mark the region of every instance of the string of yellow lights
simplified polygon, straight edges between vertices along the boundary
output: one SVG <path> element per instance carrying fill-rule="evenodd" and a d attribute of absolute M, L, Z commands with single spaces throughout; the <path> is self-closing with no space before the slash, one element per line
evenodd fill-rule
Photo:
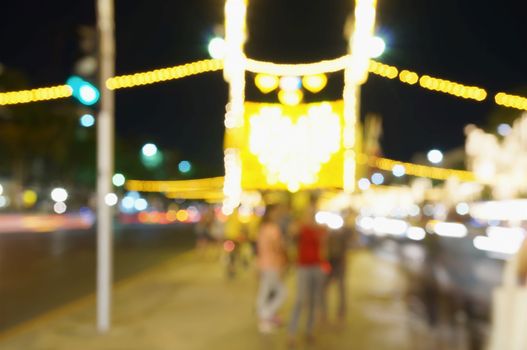
<path fill-rule="evenodd" d="M 189 191 L 193 190 L 197 191 L 205 189 L 221 189 L 223 186 L 224 177 L 213 177 L 209 178 L 188 180 L 162 181 L 127 180 L 126 185 L 126 189 L 130 191 L 147 192 L 170 192 Z"/>
<path fill-rule="evenodd" d="M 10 105 L 19 104 L 42 101 L 64 98 L 72 96 L 72 88 L 67 85 L 57 85 L 59 86 L 46 87 L 27 90 L 7 92 L 0 93 L 0 105 Z"/>
<path fill-rule="evenodd" d="M 223 61 L 219 59 L 207 59 L 181 65 L 144 72 L 127 75 L 123 75 L 110 78 L 106 82 L 106 87 L 111 90 L 115 90 L 124 88 L 128 88 L 178 79 L 208 72 L 223 70 Z"/>
<path fill-rule="evenodd" d="M 397 77 L 399 72 L 399 70 L 394 66 L 389 65 L 385 64 L 372 60 L 370 60 L 369 71 L 370 73 L 384 77 L 389 79 L 393 79 Z"/>
<path fill-rule="evenodd" d="M 345 55 L 338 58 L 311 63 L 293 64 L 280 64 L 272 62 L 261 61 L 247 58 L 246 63 L 246 68 L 248 72 L 280 76 L 302 76 L 324 74 L 341 71 L 349 64 L 351 56 Z"/>
<path fill-rule="evenodd" d="M 474 100 L 480 102 L 486 100 L 488 93 L 484 88 L 462 84 L 457 82 L 425 75 L 421 76 L 417 73 L 406 69 L 400 70 L 394 66 L 385 64 L 374 60 L 370 60 L 369 72 L 376 75 L 390 79 L 398 78 L 403 83 L 411 85 L 419 84 L 423 89 L 445 93 L 461 98 Z M 114 90 L 128 88 L 179 79 L 207 72 L 219 71 L 223 69 L 223 59 L 207 59 L 180 65 L 132 74 L 113 77 L 106 81 L 106 88 Z M 345 55 L 338 58 L 311 63 L 295 64 L 281 64 L 251 59 L 246 59 L 246 70 L 253 73 L 277 76 L 291 75 L 298 76 L 305 76 L 336 72 L 344 69 L 351 59 L 351 55 Z M 0 105 L 12 105 L 72 97 L 72 89 L 67 85 L 59 85 L 57 86 L 47 87 L 18 91 L 4 92 L 0 93 Z M 527 110 L 527 97 L 519 96 L 500 92 L 494 95 L 494 102 L 500 106 L 522 110 Z"/>
<path fill-rule="evenodd" d="M 478 101 L 482 101 L 486 99 L 487 93 L 485 89 L 475 86 L 469 86 L 447 80 L 431 77 L 427 75 L 423 75 L 419 80 L 420 86 L 428 90 L 437 91 L 452 95 L 466 99 L 472 99 Z"/>
<path fill-rule="evenodd" d="M 222 189 L 224 177 L 207 178 L 191 180 L 159 181 L 129 180 L 126 184 L 126 189 L 130 191 L 147 192 L 154 192 L 167 193 L 168 198 L 201 198 L 200 196 L 217 198 L 218 194 Z M 356 159 L 358 163 L 367 165 L 385 171 L 392 171 L 396 165 L 404 167 L 404 173 L 411 176 L 422 177 L 440 180 L 445 180 L 454 177 L 464 182 L 475 182 L 476 178 L 474 173 L 466 170 L 449 169 L 399 161 L 391 159 L 380 157 L 369 156 L 362 154 Z"/>
<path fill-rule="evenodd" d="M 469 171 L 463 170 L 451 169 L 435 167 L 393 160 L 391 159 L 372 156 L 368 157 L 364 155 L 357 161 L 363 164 L 367 164 L 372 167 L 382 170 L 389 171 L 393 171 L 394 167 L 399 166 L 403 166 L 405 174 L 420 177 L 442 180 L 446 180 L 450 178 L 455 177 L 464 182 L 471 182 L 476 181 L 476 177 L 474 173 Z"/>
<path fill-rule="evenodd" d="M 496 94 L 494 99 L 496 104 L 507 107 L 522 110 L 527 110 L 527 98 L 525 97 L 514 95 L 508 94 L 501 92 L 500 92 Z"/>

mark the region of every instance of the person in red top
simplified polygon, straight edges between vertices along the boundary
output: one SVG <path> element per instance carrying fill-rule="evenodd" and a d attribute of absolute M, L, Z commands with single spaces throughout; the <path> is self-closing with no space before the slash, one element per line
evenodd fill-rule
<path fill-rule="evenodd" d="M 304 308 L 306 308 L 307 314 L 307 324 L 306 331 L 308 340 L 312 340 L 315 321 L 315 313 L 320 310 L 322 299 L 322 290 L 324 278 L 322 267 L 325 258 L 323 253 L 325 249 L 326 229 L 322 226 L 318 225 L 315 220 L 315 206 L 311 205 L 307 210 L 303 219 L 300 223 L 296 231 L 298 246 L 297 275 L 297 293 L 289 326 L 289 342 L 294 344 L 298 327 L 299 319 Z"/>

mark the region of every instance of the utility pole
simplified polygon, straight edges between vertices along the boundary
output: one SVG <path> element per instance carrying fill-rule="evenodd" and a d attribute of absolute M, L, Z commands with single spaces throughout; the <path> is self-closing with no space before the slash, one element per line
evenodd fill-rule
<path fill-rule="evenodd" d="M 113 190 L 111 181 L 114 164 L 114 112 L 115 108 L 114 97 L 114 91 L 106 88 L 105 83 L 110 77 L 114 76 L 115 68 L 114 8 L 113 0 L 97 0 L 97 23 L 99 34 L 99 81 L 101 94 L 99 115 L 97 119 L 97 293 L 97 330 L 102 333 L 107 332 L 110 328 L 112 272 L 113 226 L 112 207 L 106 204 L 105 198 Z"/>

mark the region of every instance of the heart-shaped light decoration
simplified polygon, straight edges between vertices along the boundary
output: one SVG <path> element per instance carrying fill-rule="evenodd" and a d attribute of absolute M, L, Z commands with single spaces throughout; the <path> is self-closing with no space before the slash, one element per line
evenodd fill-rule
<path fill-rule="evenodd" d="M 319 172 L 323 164 L 327 163 L 335 153 L 339 151 L 341 144 L 341 125 L 339 116 L 333 111 L 329 103 L 323 103 L 309 108 L 307 114 L 299 116 L 295 123 L 291 116 L 283 115 L 283 110 L 279 107 L 270 106 L 262 107 L 257 114 L 250 117 L 249 149 L 251 153 L 255 155 L 263 166 L 265 170 L 267 182 L 271 184 L 284 183 L 290 191 L 295 192 L 303 185 L 310 185 L 317 181 Z"/>

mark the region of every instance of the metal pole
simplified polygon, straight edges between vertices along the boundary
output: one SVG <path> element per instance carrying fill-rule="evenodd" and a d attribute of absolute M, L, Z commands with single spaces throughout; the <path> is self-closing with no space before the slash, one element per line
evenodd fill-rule
<path fill-rule="evenodd" d="M 111 178 L 113 173 L 114 155 L 114 92 L 105 87 L 106 80 L 114 75 L 115 65 L 114 13 L 113 0 L 97 0 L 97 18 L 100 50 L 99 55 L 100 87 L 101 93 L 100 110 L 97 122 L 97 328 L 99 332 L 107 332 L 110 328 L 111 300 L 113 228 L 112 223 L 112 208 L 105 203 L 105 198 L 107 194 L 112 192 L 112 185 Z"/>

